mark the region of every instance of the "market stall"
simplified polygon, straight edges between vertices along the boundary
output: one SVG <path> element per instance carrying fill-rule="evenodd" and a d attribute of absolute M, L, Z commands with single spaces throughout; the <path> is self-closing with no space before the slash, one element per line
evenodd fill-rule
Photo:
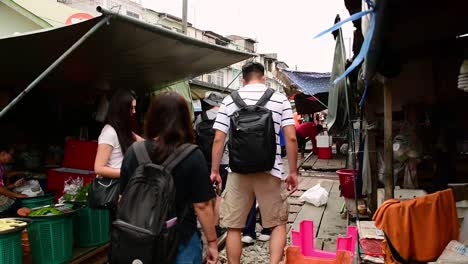
<path fill-rule="evenodd" d="M 341 84 L 346 87 L 347 100 L 332 114 L 338 116 L 347 116 L 346 121 L 352 141 L 350 152 L 353 158 L 352 168 L 356 168 L 355 189 L 368 197 L 368 205 L 375 213 L 374 218 L 376 226 L 384 233 L 385 242 L 381 247 L 385 249 L 385 263 L 417 261 L 466 261 L 466 255 L 453 249 L 466 250 L 466 215 L 465 210 L 468 176 L 466 164 L 466 137 L 468 129 L 466 123 L 468 96 L 465 88 L 468 27 L 463 23 L 456 23 L 464 16 L 463 11 L 467 6 L 466 1 L 455 1 L 448 6 L 436 2 L 414 1 L 383 1 L 344 1 L 355 23 L 355 53 L 352 62 L 344 64 L 343 55 L 339 50 L 342 42 L 339 24 L 326 32 L 338 33 L 335 65 L 342 70 L 334 79 L 334 88 Z M 411 227 L 416 215 L 421 215 L 424 225 Z M 428 237 L 427 230 L 436 230 L 445 237 Z M 383 258 L 367 258 L 368 262 L 383 263 Z M 371 257 L 373 251 L 369 250 L 367 255 Z M 432 204 L 428 208 L 423 204 Z"/>
<path fill-rule="evenodd" d="M 14 36 L 0 39 L 0 72 L 2 76 L 0 83 L 1 112 L 0 137 L 15 145 L 16 162 L 8 170 L 21 172 L 18 177 L 36 178 L 47 196 L 40 204 L 31 202 L 32 212 L 26 212 L 27 215 L 61 197 L 64 190 L 74 185 L 69 182 L 79 178 L 81 189 L 94 178 L 94 160 L 97 146 L 96 139 L 103 125 L 108 99 L 114 90 L 124 87 L 136 90 L 139 102 L 137 111 L 141 120 L 154 90 L 248 59 L 251 55 L 193 39 L 177 33 L 99 8 L 103 15 L 77 24 Z M 44 258 L 53 261 L 47 263 L 60 263 L 74 259 L 86 263 L 90 254 L 89 247 L 105 257 L 106 253 L 102 248 L 95 250 L 109 240 L 106 230 L 88 229 L 93 226 L 105 227 L 107 217 L 101 212 L 81 210 L 69 214 L 75 219 L 71 223 L 67 217 L 68 211 L 64 214 L 54 211 L 41 212 L 47 215 L 54 214 L 59 215 L 27 229 L 32 256 L 25 258 L 26 262 L 41 263 Z M 83 237 L 72 233 L 74 229 L 88 227 L 87 231 L 78 231 L 84 234 L 104 235 L 104 237 Z M 57 226 L 47 229 L 52 220 L 60 223 L 61 228 L 66 228 L 66 232 L 59 231 Z M 87 248 L 72 251 L 72 244 Z M 61 239 L 47 240 L 44 236 L 51 238 L 60 234 Z M 23 252 L 27 253 L 27 245 L 23 243 Z M 28 233 L 35 228 L 39 228 L 37 233 Z M 44 248 L 53 249 L 46 252 Z M 102 224 L 93 225 L 96 221 Z"/>

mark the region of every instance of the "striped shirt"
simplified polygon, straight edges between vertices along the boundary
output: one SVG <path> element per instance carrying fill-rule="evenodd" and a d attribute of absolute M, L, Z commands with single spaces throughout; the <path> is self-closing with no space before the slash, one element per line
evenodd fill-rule
<path fill-rule="evenodd" d="M 276 158 L 274 166 L 270 173 L 274 176 L 284 179 L 283 167 L 281 155 L 281 151 L 279 134 L 280 128 L 292 125 L 294 126 L 294 122 L 293 115 L 290 103 L 284 94 L 274 93 L 265 107 L 272 111 L 276 135 L 276 142 L 277 146 L 276 151 Z M 230 126 L 230 118 L 233 113 L 239 109 L 230 96 L 226 96 L 221 105 L 213 128 L 228 134 Z M 238 90 L 240 97 L 244 100 L 247 105 L 253 105 L 258 101 L 267 89 L 264 84 L 250 84 Z"/>

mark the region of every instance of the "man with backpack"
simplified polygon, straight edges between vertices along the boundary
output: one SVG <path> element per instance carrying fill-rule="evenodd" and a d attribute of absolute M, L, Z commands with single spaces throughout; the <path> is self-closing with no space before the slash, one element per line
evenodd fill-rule
<path fill-rule="evenodd" d="M 289 206 L 286 198 L 297 189 L 298 182 L 297 175 L 297 147 L 296 134 L 291 106 L 287 98 L 283 95 L 265 87 L 264 66 L 258 63 L 252 62 L 245 65 L 242 70 L 243 81 L 244 87 L 226 97 L 221 105 L 214 125 L 215 133 L 212 155 L 211 180 L 221 185 L 219 169 L 225 138 L 229 134 L 229 166 L 232 172 L 228 175 L 226 190 L 222 193 L 223 200 L 220 211 L 221 225 L 228 228 L 228 234 L 226 244 L 228 259 L 229 263 L 239 263 L 242 249 L 241 238 L 241 233 L 254 200 L 257 199 L 262 217 L 262 227 L 267 228 L 273 228 L 270 243 L 270 263 L 277 263 L 281 261 L 286 243 L 286 227 Z M 282 127 L 285 136 L 289 169 L 287 176 L 283 173 L 282 168 L 281 149 L 279 139 L 279 132 Z"/>
<path fill-rule="evenodd" d="M 208 105 L 209 109 L 201 113 L 196 119 L 194 125 L 196 133 L 198 146 L 204 155 L 208 165 L 211 169 L 212 149 L 215 132 L 213 128 L 220 106 L 224 98 L 219 92 L 211 92 L 205 98 L 203 102 Z M 219 170 L 222 181 L 222 186 L 220 191 L 224 191 L 224 190 L 228 173 L 229 154 L 225 143 L 223 155 L 220 164 Z M 220 237 L 226 232 L 226 229 L 219 226 L 219 208 L 221 199 L 218 195 L 215 202 L 215 219 L 217 236 Z"/>

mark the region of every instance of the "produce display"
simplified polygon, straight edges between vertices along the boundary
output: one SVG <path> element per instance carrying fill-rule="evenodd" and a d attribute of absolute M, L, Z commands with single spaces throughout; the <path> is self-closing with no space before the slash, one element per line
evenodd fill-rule
<path fill-rule="evenodd" d="M 41 208 L 34 210 L 32 210 L 29 214 L 28 216 L 42 216 L 59 215 L 64 213 L 64 212 L 60 210 L 55 208 L 56 207 L 50 207 L 51 206 L 47 207 Z"/>
<path fill-rule="evenodd" d="M 85 202 L 87 201 L 87 197 L 90 186 L 90 183 L 80 187 L 75 191 L 77 192 L 65 193 L 63 196 L 63 200 L 66 202 Z"/>
<path fill-rule="evenodd" d="M 11 230 L 17 227 L 22 227 L 27 225 L 27 223 L 26 222 L 12 219 L 0 219 L 0 232 L 4 231 Z"/>

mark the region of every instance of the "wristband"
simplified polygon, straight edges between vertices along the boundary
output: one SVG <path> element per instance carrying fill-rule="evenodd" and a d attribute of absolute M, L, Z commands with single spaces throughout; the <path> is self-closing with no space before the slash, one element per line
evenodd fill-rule
<path fill-rule="evenodd" d="M 217 242 L 217 238 L 216 238 L 212 240 L 207 240 L 207 243 L 210 243 Z"/>

